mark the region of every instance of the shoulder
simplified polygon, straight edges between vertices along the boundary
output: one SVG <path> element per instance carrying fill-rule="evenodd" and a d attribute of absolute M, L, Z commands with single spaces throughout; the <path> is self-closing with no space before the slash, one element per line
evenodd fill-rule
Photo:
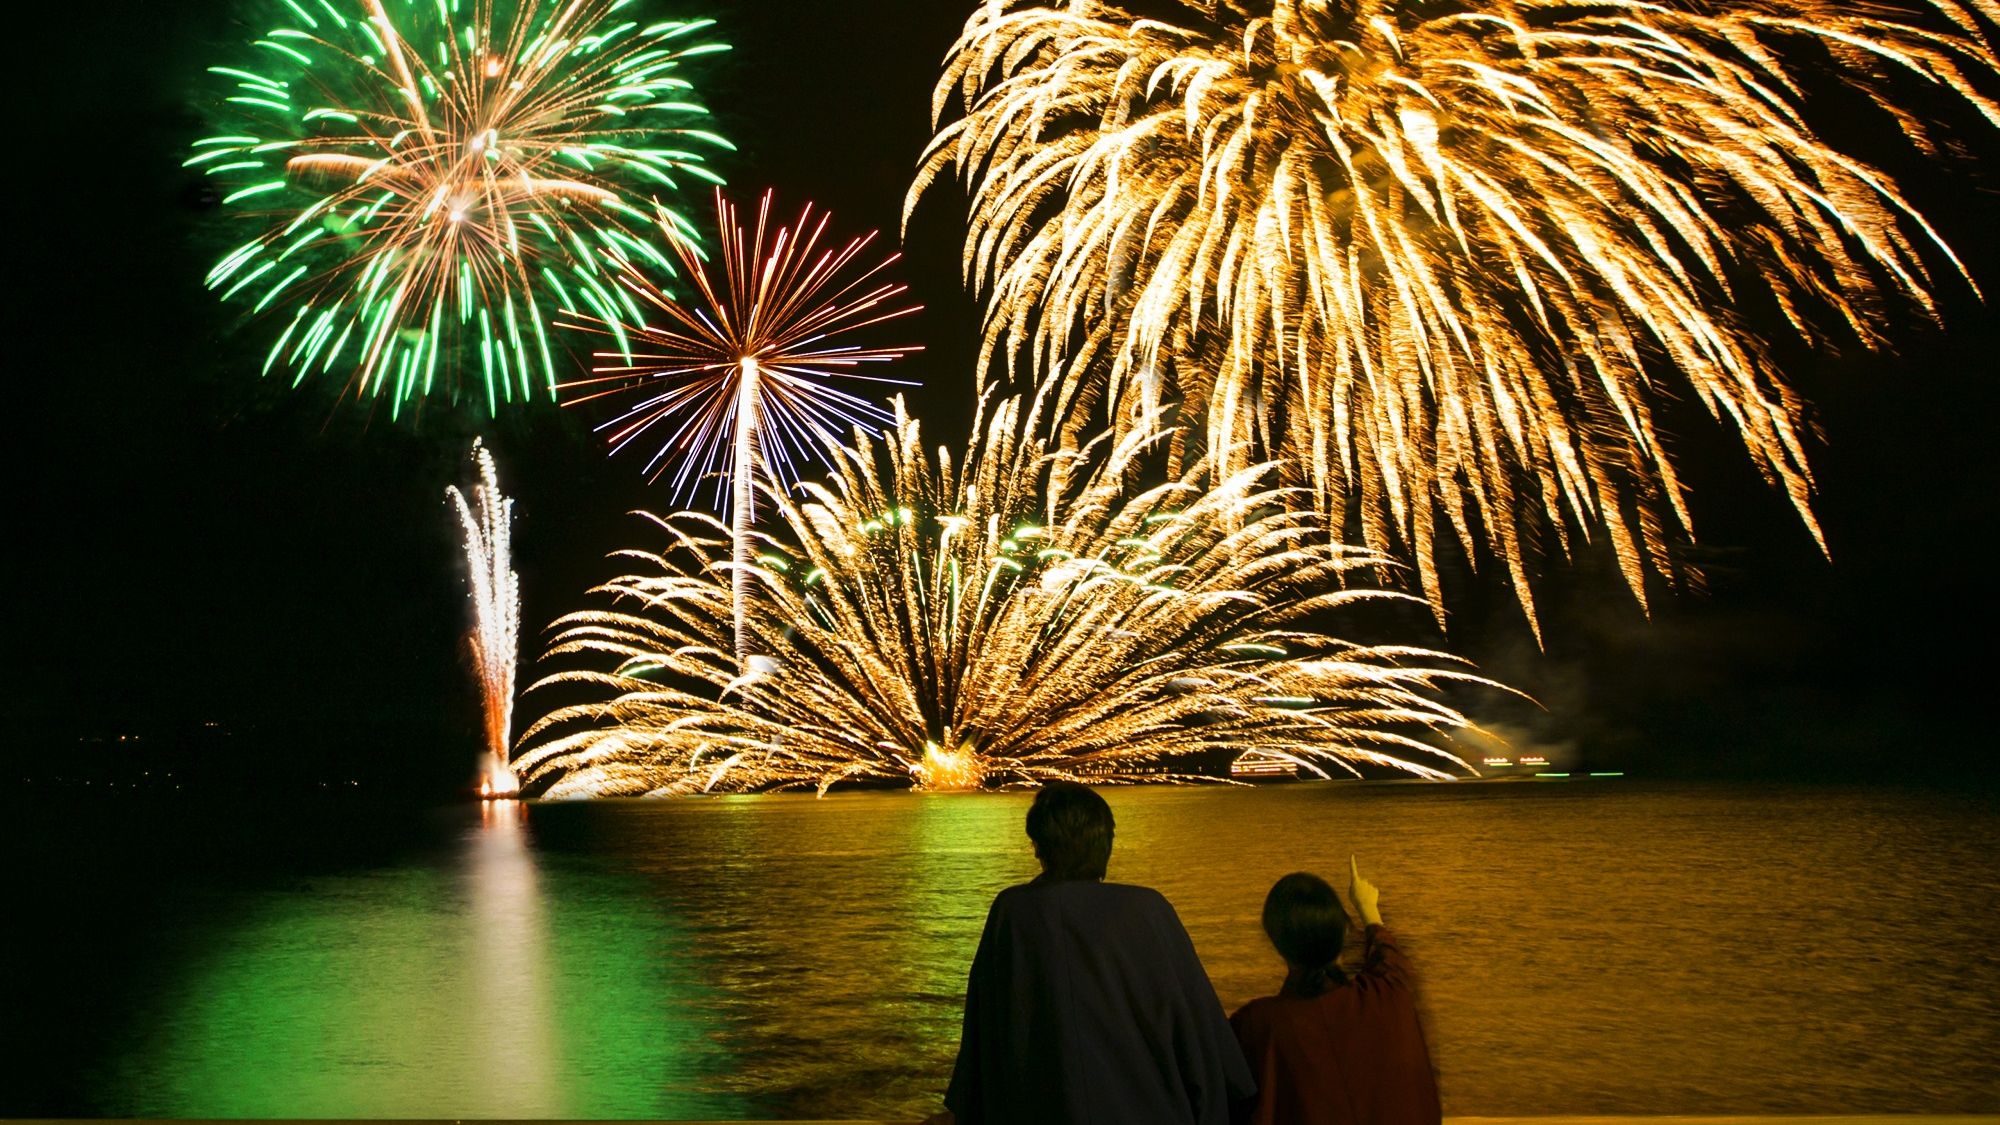
<path fill-rule="evenodd" d="M 1032 909 L 1041 897 L 1039 893 L 1043 888 L 1035 883 L 1027 883 L 1008 887 L 1000 891 L 995 897 L 989 909 L 989 918 L 1000 918 L 1023 910 Z"/>
<path fill-rule="evenodd" d="M 1171 913 L 1173 909 L 1163 895 L 1149 887 L 1080 879 L 1053 881 L 1038 880 L 1003 889 L 994 899 L 994 909 L 1038 909 L 1047 903 L 1088 903 L 1095 907 L 1115 906 L 1129 910 L 1160 911 Z"/>
<path fill-rule="evenodd" d="M 1012 902 L 1018 901 L 1024 896 L 1030 894 L 1038 889 L 1036 884 L 1030 883 L 1024 883 L 1004 888 L 995 896 L 994 903 L 996 907 Z"/>
<path fill-rule="evenodd" d="M 1107 882 L 1096 884 L 1101 895 L 1107 899 L 1114 900 L 1133 909 L 1162 912 L 1177 917 L 1171 904 L 1159 891 L 1143 886 Z"/>
<path fill-rule="evenodd" d="M 1094 909 L 1105 916 L 1120 918 L 1127 925 L 1154 932 L 1173 944 L 1185 940 L 1185 928 L 1173 906 L 1163 894 L 1149 887 L 1126 884 L 1104 883 L 1097 885 L 1093 898 Z"/>
<path fill-rule="evenodd" d="M 1254 1056 L 1263 1050 L 1286 1021 L 1287 1005 L 1283 998 L 1276 995 L 1250 1000 L 1228 1017 L 1231 1028 L 1246 1053 Z"/>
<path fill-rule="evenodd" d="M 1030 915 L 1052 912 L 1064 913 L 1081 907 L 1100 911 L 1108 904 L 1134 901 L 1134 897 L 1121 892 L 1139 891 L 1149 894 L 1144 888 L 1126 887 L 1087 880 L 1067 880 L 1051 881 L 1038 879 L 1002 889 L 994 898 L 990 913 L 995 917 Z"/>
<path fill-rule="evenodd" d="M 1259 1026 L 1268 1024 L 1276 1013 L 1282 998 L 1275 996 L 1268 996 L 1251 1000 L 1239 1007 L 1230 1017 L 1231 1023 L 1240 1026 Z"/>
<path fill-rule="evenodd" d="M 1115 938 L 1123 946 L 1171 950 L 1187 944 L 1185 929 L 1171 905 L 1159 892 L 1146 887 L 1089 880 L 1036 882 L 1004 891 L 996 901 L 992 917 L 1010 925 L 1051 923 L 1068 931 L 1098 935 L 1094 940 Z"/>

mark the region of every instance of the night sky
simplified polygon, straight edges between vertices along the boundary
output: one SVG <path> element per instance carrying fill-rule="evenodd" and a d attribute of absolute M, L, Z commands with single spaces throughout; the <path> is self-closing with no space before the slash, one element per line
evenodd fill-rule
<path fill-rule="evenodd" d="M 614 571 L 606 553 L 640 540 L 630 509 L 665 504 L 643 484 L 637 459 L 607 460 L 581 414 L 545 404 L 491 420 L 434 408 L 415 421 L 371 417 L 327 378 L 295 392 L 256 375 L 272 323 L 243 324 L 200 287 L 225 233 L 199 178 L 178 167 L 200 126 L 201 71 L 265 28 L 267 5 L 105 2 L 76 12 L 13 56 L 29 72 L 17 100 L 17 202 L 11 216 L 9 408 L 0 414 L 13 507 L 7 514 L 5 764 L 24 776 L 46 772 L 86 736 L 182 731 L 217 722 L 247 752 L 378 776 L 404 770 L 430 784 L 462 779 L 478 721 L 462 659 L 463 567 L 442 489 L 463 479 L 470 436 L 485 433 L 517 502 L 516 553 L 525 593 L 524 656 L 533 657 L 541 627 Z M 1458 576 L 1450 645 L 1547 705 L 1503 716 L 1523 740 L 1564 748 L 1592 767 L 1678 775 L 1894 775 L 1985 768 L 1988 641 L 1994 521 L 1994 316 L 1960 281 L 1940 280 L 1944 327 L 1898 309 L 1894 356 L 1780 345 L 1824 435 L 1814 452 L 1831 563 L 1726 432 L 1689 403 L 1669 411 L 1711 580 L 1706 594 L 1661 594 L 1649 622 L 1602 557 L 1590 556 L 1545 578 L 1547 649 L 1541 653 L 1494 575 Z M 830 208 L 842 232 L 880 229 L 893 245 L 907 181 L 928 134 L 929 89 L 965 6 L 940 0 L 748 0 L 702 4 L 647 0 L 663 14 L 714 14 L 733 49 L 692 75 L 738 152 L 717 165 L 741 202 L 772 185 L 789 209 L 809 199 Z M 970 411 L 976 306 L 959 284 L 960 203 L 940 190 L 916 214 L 901 274 L 928 310 L 900 335 L 929 349 L 897 372 L 927 383 L 910 397 L 931 442 L 961 440 Z M 2000 140 L 1967 112 L 1952 114 L 1964 154 L 1936 165 L 1898 144 L 1890 121 L 1831 100 L 1818 126 L 1896 173 L 1987 288 L 2000 294 L 1993 191 L 2000 186 Z"/>

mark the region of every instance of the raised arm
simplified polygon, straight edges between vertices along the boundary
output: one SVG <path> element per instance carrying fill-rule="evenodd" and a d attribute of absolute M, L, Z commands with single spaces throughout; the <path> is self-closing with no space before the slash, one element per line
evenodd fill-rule
<path fill-rule="evenodd" d="M 1360 874 L 1357 860 L 1350 855 L 1350 895 L 1365 929 L 1365 959 L 1356 979 L 1393 987 L 1408 987 L 1413 975 L 1408 961 L 1397 947 L 1392 935 L 1383 924 L 1379 908 L 1379 889 Z"/>

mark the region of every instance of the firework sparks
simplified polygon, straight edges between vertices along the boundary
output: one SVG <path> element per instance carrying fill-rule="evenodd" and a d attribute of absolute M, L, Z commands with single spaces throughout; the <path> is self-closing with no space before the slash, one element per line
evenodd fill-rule
<path fill-rule="evenodd" d="M 1084 453 L 1051 451 L 1013 398 L 993 408 L 960 469 L 944 450 L 927 459 L 915 423 L 902 418 L 880 448 L 860 434 L 826 481 L 766 491 L 771 529 L 747 569 L 732 561 L 734 537 L 720 520 L 692 512 L 657 521 L 668 543 L 660 552 L 627 552 L 642 566 L 600 589 L 621 605 L 564 617 L 550 656 L 615 662 L 615 669 L 558 671 L 536 687 L 566 685 L 608 698 L 554 709 L 523 735 L 522 775 L 559 795 L 827 787 L 856 779 L 955 790 L 1074 777 L 1101 781 L 1178 779 L 1190 760 L 1254 749 L 1322 773 L 1369 763 L 1440 778 L 1466 766 L 1427 737 L 1468 725 L 1439 695 L 1449 683 L 1484 682 L 1451 657 L 1419 648 L 1356 646 L 1317 630 L 1311 623 L 1362 601 L 1406 596 L 1345 585 L 1378 556 L 1331 546 L 1315 517 L 1289 510 L 1266 465 L 1143 489 L 1130 488 L 1158 441 L 1136 433 Z M 747 669 L 735 657 L 727 624 L 734 576 L 748 570 L 755 653 Z"/>
<path fill-rule="evenodd" d="M 1144 411 L 1171 387 L 1201 430 L 1191 444 L 1222 473 L 1275 454 L 1297 460 L 1334 526 L 1387 553 L 1408 552 L 1434 605 L 1443 605 L 1434 552 L 1441 537 L 1502 558 L 1532 625 L 1527 556 L 1541 540 L 1563 553 L 1602 529 L 1642 605 L 1647 572 L 1673 576 L 1668 539 L 1692 531 L 1684 490 L 1654 419 L 1662 372 L 1675 371 L 1709 412 L 1729 425 L 1818 539 L 1799 400 L 1728 309 L 1765 291 L 1803 337 L 1828 318 L 1876 346 L 1882 299 L 1896 294 L 1933 313 L 1926 260 L 1961 265 L 1883 173 L 1833 148 L 1808 129 L 1794 59 L 1823 57 L 1928 149 L 1928 126 L 1896 102 L 1892 81 L 1933 87 L 2000 124 L 2000 109 L 1974 85 L 1994 75 L 1992 3 L 1931 0 L 1906 21 L 1884 6 L 1742 0 L 1724 6 L 1558 0 L 1412 5 L 1395 0 L 1182 2 L 1179 24 L 1144 18 L 1095 0 L 1042 8 L 995 0 L 972 15 L 936 91 L 936 115 L 957 97 L 966 115 L 939 130 L 910 196 L 955 169 L 972 191 L 965 271 L 990 294 L 985 347 L 1045 371 L 1069 370 L 1076 403 Z"/>
<path fill-rule="evenodd" d="M 887 423 L 889 415 L 869 400 L 839 389 L 839 378 L 909 386 L 907 381 L 864 376 L 861 369 L 923 350 L 916 346 L 864 347 L 843 342 L 846 334 L 919 312 L 920 306 L 899 303 L 908 287 L 878 279 L 902 257 L 895 253 L 864 269 L 853 269 L 875 238 L 873 232 L 835 248 L 821 246 L 830 218 L 807 204 L 791 226 L 772 226 L 770 192 L 760 199 L 754 227 L 744 228 L 733 205 L 718 191 L 719 265 L 712 267 L 673 221 L 663 220 L 659 229 L 699 300 L 679 301 L 628 260 L 616 272 L 622 287 L 658 317 L 622 319 L 570 314 L 561 323 L 615 341 L 616 349 L 596 352 L 592 377 L 564 383 L 563 390 L 584 390 L 571 403 L 610 397 L 631 399 L 622 413 L 600 426 L 615 453 L 646 437 L 661 439 L 644 470 L 655 480 L 667 473 L 674 502 L 687 500 L 703 481 L 713 482 L 718 506 L 743 466 L 766 469 L 787 485 L 831 441 L 858 425 L 872 429 Z M 744 433 L 754 435 L 759 457 L 746 458 L 740 444 Z"/>
<path fill-rule="evenodd" d="M 392 410 L 436 391 L 458 396 L 476 363 L 485 407 L 554 394 L 554 365 L 544 324 L 555 311 L 576 307 L 612 316 L 632 306 L 603 277 L 602 258 L 668 261 L 632 231 L 650 220 L 629 198 L 674 189 L 685 176 L 718 182 L 699 149 L 731 146 L 700 126 L 707 112 L 691 100 L 685 60 L 724 47 L 697 39 L 711 21 L 647 23 L 626 18 L 624 0 L 283 0 L 285 23 L 255 41 L 244 66 L 209 68 L 232 87 L 218 100 L 217 133 L 197 141 L 187 163 L 216 180 L 235 222 L 258 233 L 223 257 L 208 274 L 208 286 L 261 312 L 281 301 L 296 305 L 264 361 L 301 381 L 314 373 L 348 369 L 356 396 L 387 396 Z"/>
<path fill-rule="evenodd" d="M 480 476 L 470 499 L 456 486 L 447 487 L 447 497 L 454 503 L 463 532 L 469 575 L 473 626 L 468 638 L 476 677 L 481 690 L 487 755 L 481 778 L 481 796 L 512 796 L 519 788 L 515 773 L 508 764 L 520 617 L 518 577 L 511 567 L 511 525 L 512 501 L 500 492 L 494 460 L 481 441 L 474 440 L 473 454 Z"/>
<path fill-rule="evenodd" d="M 841 378 L 907 385 L 905 381 L 863 376 L 860 369 L 922 350 L 914 346 L 866 347 L 845 343 L 845 334 L 916 313 L 921 307 L 899 303 L 907 287 L 878 280 L 901 256 L 894 253 L 871 267 L 855 269 L 875 234 L 855 238 L 839 248 L 821 248 L 829 217 L 806 204 L 793 225 L 772 227 L 770 192 L 761 197 L 753 229 L 739 224 L 735 209 L 718 191 L 720 277 L 670 220 L 662 219 L 661 232 L 699 296 L 699 303 L 678 302 L 627 260 L 617 274 L 622 286 L 659 314 L 659 324 L 571 315 L 563 324 L 615 340 L 618 350 L 598 352 L 593 376 L 564 386 L 588 389 L 574 403 L 612 396 L 632 399 L 624 412 L 602 425 L 615 452 L 648 435 L 664 435 L 645 469 L 655 480 L 672 466 L 671 490 L 678 503 L 705 481 L 714 481 L 718 506 L 727 487 L 733 532 L 739 545 L 739 594 L 747 576 L 759 472 L 783 486 L 797 480 L 799 469 L 852 428 L 884 425 L 890 417 L 872 402 L 834 385 Z M 743 638 L 742 596 L 732 616 Z"/>

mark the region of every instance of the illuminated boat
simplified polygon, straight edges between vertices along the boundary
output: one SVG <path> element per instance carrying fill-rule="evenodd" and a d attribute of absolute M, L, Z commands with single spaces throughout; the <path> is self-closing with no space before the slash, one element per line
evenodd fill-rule
<path fill-rule="evenodd" d="M 1232 779 L 1249 781 L 1260 780 L 1288 780 L 1297 778 L 1297 767 L 1294 762 L 1253 750 L 1244 753 L 1232 761 L 1229 768 L 1229 774 Z"/>

